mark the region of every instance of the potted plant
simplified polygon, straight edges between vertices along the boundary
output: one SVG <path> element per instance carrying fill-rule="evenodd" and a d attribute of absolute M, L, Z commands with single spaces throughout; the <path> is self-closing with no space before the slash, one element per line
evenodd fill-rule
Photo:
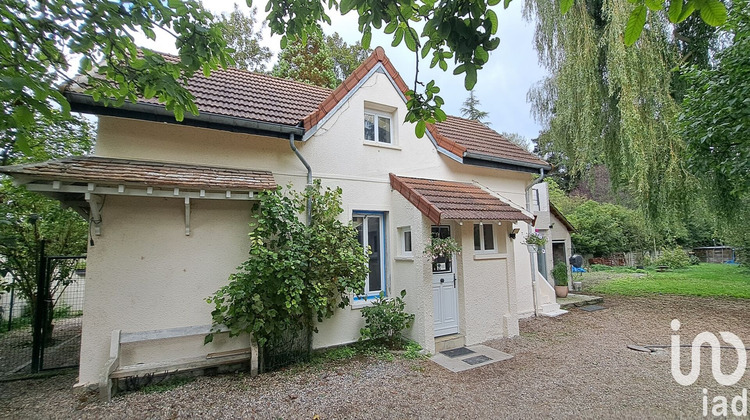
<path fill-rule="evenodd" d="M 461 252 L 461 246 L 451 237 L 441 238 L 433 236 L 430 243 L 425 246 L 424 253 L 427 256 L 432 259 L 433 272 L 450 270 L 451 259 L 453 254 Z"/>
<path fill-rule="evenodd" d="M 547 242 L 547 238 L 539 233 L 535 232 L 533 233 L 529 233 L 526 237 L 522 243 L 528 246 L 530 252 L 535 253 L 544 248 Z"/>
<path fill-rule="evenodd" d="M 553 268 L 551 273 L 554 281 L 555 287 L 556 297 L 563 298 L 567 297 L 569 289 L 568 284 L 569 281 L 568 276 L 568 269 L 566 263 L 560 262 L 555 264 Z"/>

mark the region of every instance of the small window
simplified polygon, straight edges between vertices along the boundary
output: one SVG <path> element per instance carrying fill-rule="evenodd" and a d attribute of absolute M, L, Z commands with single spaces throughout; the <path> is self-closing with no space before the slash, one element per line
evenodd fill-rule
<path fill-rule="evenodd" d="M 482 223 L 474 224 L 473 231 L 474 229 L 474 247 L 475 251 L 485 252 L 488 251 L 495 251 L 496 247 L 495 246 L 494 237 L 493 224 L 489 223 L 486 224 Z"/>
<path fill-rule="evenodd" d="M 401 246 L 400 250 L 400 254 L 405 257 L 413 257 L 412 244 L 412 239 L 411 230 L 409 226 L 399 228 L 399 234 Z"/>
<path fill-rule="evenodd" d="M 536 211 L 541 211 L 541 207 L 539 191 L 538 189 L 533 189 L 532 192 L 532 208 Z"/>
<path fill-rule="evenodd" d="M 364 137 L 366 141 L 370 141 L 388 144 L 392 144 L 392 130 L 391 117 L 387 115 L 367 111 L 364 115 Z"/>

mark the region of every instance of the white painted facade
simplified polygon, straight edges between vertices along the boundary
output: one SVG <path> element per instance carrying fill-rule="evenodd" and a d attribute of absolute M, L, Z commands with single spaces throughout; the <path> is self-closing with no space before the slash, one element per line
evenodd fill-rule
<path fill-rule="evenodd" d="M 252 202 L 234 202 L 215 200 L 191 200 L 191 236 L 185 236 L 184 205 L 182 199 L 108 196 L 102 208 L 101 234 L 88 249 L 86 296 L 79 385 L 94 384 L 107 358 L 111 331 L 117 329 L 130 332 L 210 324 L 212 307 L 204 300 L 229 280 L 229 275 L 246 259 Z M 343 189 L 344 220 L 350 220 L 355 211 L 376 211 L 384 213 L 386 290 L 389 296 L 407 289 L 407 310 L 417 316 L 406 336 L 420 343 L 427 351 L 435 352 L 431 263 L 423 255 L 424 245 L 429 241 L 432 222 L 389 185 L 389 172 L 401 176 L 479 183 L 520 208 L 525 208 L 525 190 L 533 174 L 461 164 L 438 152 L 430 139 L 415 137 L 413 125 L 402 123 L 407 108 L 388 76 L 376 71 L 305 141 L 296 145 L 324 186 L 337 186 Z M 304 188 L 307 172 L 283 139 L 113 117 L 100 117 L 95 156 L 160 161 L 272 171 L 277 184 Z M 533 312 L 529 254 L 519 235 L 516 240 L 510 239 L 511 222 L 483 221 L 492 224 L 497 247 L 490 253 L 475 253 L 473 243 L 473 224 L 481 221 L 466 221 L 447 223 L 464 250 L 455 263 L 459 333 L 464 334 L 467 345 L 518 334 L 518 318 Z M 123 364 L 187 357 L 248 346 L 248 338 L 219 338 L 205 347 L 200 336 L 144 346 L 123 347 Z M 315 349 L 357 341 L 363 321 L 357 305 L 338 311 L 334 317 L 323 322 L 313 340 Z M 364 140 L 363 118 L 366 108 L 390 113 L 393 124 L 393 145 L 378 145 Z M 539 282 L 537 305 L 554 304 L 554 290 Z M 412 255 L 405 255 L 399 244 L 400 234 L 407 227 L 412 234 Z M 525 223 L 516 223 L 526 233 Z"/>

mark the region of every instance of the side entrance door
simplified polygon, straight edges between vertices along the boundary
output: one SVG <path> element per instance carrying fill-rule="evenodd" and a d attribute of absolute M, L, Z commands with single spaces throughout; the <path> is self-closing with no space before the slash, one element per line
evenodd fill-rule
<path fill-rule="evenodd" d="M 434 260 L 432 266 L 433 275 L 432 281 L 433 299 L 434 309 L 433 313 L 434 319 L 434 333 L 435 337 L 458 333 L 458 297 L 457 278 L 455 268 L 455 256 L 439 257 Z M 432 235 L 442 238 L 446 238 L 451 236 L 450 226 L 442 225 L 440 226 L 432 226 Z"/>

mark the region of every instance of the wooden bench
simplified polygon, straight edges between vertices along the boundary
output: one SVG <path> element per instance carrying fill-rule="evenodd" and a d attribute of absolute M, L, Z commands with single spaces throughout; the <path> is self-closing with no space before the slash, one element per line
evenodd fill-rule
<path fill-rule="evenodd" d="M 206 336 L 211 330 L 211 325 L 204 325 L 138 332 L 123 332 L 119 330 L 112 330 L 110 356 L 101 373 L 99 383 L 99 392 L 102 399 L 108 402 L 111 398 L 118 379 L 148 375 L 174 373 L 180 371 L 188 371 L 211 367 L 243 363 L 250 361 L 251 367 L 251 376 L 256 376 L 258 371 L 258 349 L 254 344 L 249 348 L 223 352 L 210 353 L 204 356 L 150 363 L 142 363 L 126 366 L 121 366 L 121 345 L 126 344 L 195 336 L 201 335 Z M 220 333 L 229 331 L 225 329 Z"/>

